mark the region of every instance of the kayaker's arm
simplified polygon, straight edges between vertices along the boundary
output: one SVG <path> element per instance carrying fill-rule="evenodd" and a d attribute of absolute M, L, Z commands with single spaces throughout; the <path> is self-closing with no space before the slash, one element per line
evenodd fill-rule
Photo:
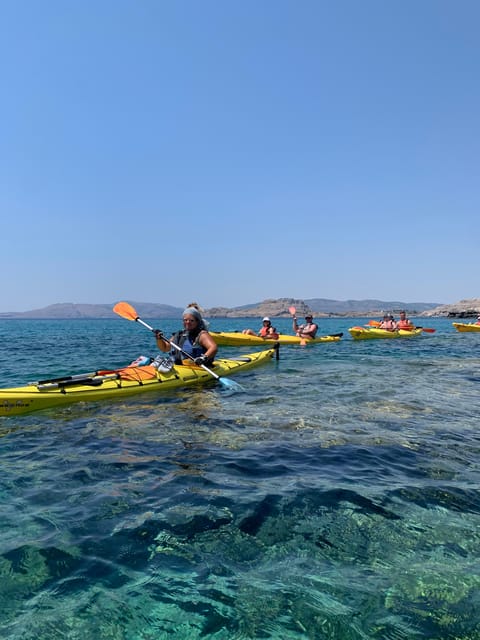
<path fill-rule="evenodd" d="M 169 352 L 171 348 L 170 343 L 166 340 L 163 337 L 163 333 L 159 330 L 155 330 L 154 333 L 157 345 L 158 348 L 163 352 Z"/>
<path fill-rule="evenodd" d="M 211 336 L 209 332 L 204 330 L 201 333 L 199 337 L 199 342 L 204 349 L 206 350 L 203 356 L 208 362 L 213 362 L 218 350 L 218 346 Z"/>

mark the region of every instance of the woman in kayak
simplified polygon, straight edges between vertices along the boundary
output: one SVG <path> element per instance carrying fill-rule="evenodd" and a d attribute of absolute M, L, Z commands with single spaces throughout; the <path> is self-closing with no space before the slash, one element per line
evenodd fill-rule
<path fill-rule="evenodd" d="M 316 334 L 318 330 L 318 325 L 313 322 L 313 318 L 312 314 L 307 313 L 305 317 L 306 324 L 298 325 L 296 316 L 293 316 L 293 329 L 298 337 L 305 338 L 315 338 Z"/>
<path fill-rule="evenodd" d="M 381 321 L 378 328 L 383 329 L 389 331 L 396 331 L 397 329 L 397 324 L 394 319 L 393 315 L 385 314 L 383 318 L 383 319 L 382 323 Z"/>
<path fill-rule="evenodd" d="M 406 316 L 406 311 L 402 310 L 401 312 L 400 310 L 400 317 L 396 327 L 399 329 L 408 330 L 412 330 L 415 328 L 414 326 Z"/>
<path fill-rule="evenodd" d="M 275 327 L 272 326 L 271 321 L 269 317 L 264 317 L 262 322 L 262 326 L 256 334 L 252 329 L 245 329 L 241 332 L 244 334 L 251 335 L 256 335 L 263 338 L 268 339 L 278 339 L 279 335 Z"/>
<path fill-rule="evenodd" d="M 198 308 L 191 305 L 184 310 L 183 315 L 183 322 L 184 328 L 172 335 L 171 342 L 175 344 L 194 359 L 195 364 L 200 365 L 211 365 L 216 355 L 218 348 L 214 340 L 207 330 L 206 325 Z M 171 347 L 170 342 L 164 339 L 161 331 L 155 330 L 155 336 L 158 348 L 164 352 L 170 352 L 172 358 L 176 364 L 182 364 L 184 355 L 176 349 Z"/>

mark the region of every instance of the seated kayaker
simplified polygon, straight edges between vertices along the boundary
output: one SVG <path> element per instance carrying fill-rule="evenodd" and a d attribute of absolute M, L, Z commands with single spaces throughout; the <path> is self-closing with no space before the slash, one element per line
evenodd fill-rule
<path fill-rule="evenodd" d="M 402 310 L 401 312 L 400 310 L 400 317 L 398 322 L 397 323 L 397 327 L 398 329 L 409 330 L 413 330 L 415 327 L 411 321 L 406 317 L 406 311 Z"/>
<path fill-rule="evenodd" d="M 378 328 L 383 329 L 389 331 L 393 331 L 397 330 L 397 324 L 394 319 L 393 315 L 385 314 L 383 318 L 383 321 L 381 321 Z"/>
<path fill-rule="evenodd" d="M 172 335 L 171 340 L 174 344 L 181 348 L 185 353 L 192 357 L 197 365 L 205 365 L 210 366 L 215 358 L 218 348 L 214 340 L 207 330 L 206 325 L 199 310 L 196 306 L 188 306 L 183 313 L 183 322 L 184 328 Z M 182 364 L 184 360 L 188 360 L 187 356 L 171 346 L 170 342 L 164 338 L 162 332 L 157 330 L 155 334 L 158 348 L 164 352 L 170 352 L 172 358 L 176 364 Z"/>
<path fill-rule="evenodd" d="M 262 326 L 256 334 L 252 329 L 245 329 L 241 332 L 244 334 L 251 335 L 256 335 L 263 338 L 268 339 L 278 339 L 279 335 L 276 330 L 276 328 L 272 326 L 271 321 L 269 317 L 264 317 L 262 322 Z"/>
<path fill-rule="evenodd" d="M 318 330 L 318 325 L 313 322 L 313 318 L 312 314 L 307 313 L 305 316 L 305 323 L 301 325 L 298 325 L 296 316 L 293 316 L 293 329 L 295 333 L 298 337 L 305 338 L 315 338 L 316 334 Z"/>

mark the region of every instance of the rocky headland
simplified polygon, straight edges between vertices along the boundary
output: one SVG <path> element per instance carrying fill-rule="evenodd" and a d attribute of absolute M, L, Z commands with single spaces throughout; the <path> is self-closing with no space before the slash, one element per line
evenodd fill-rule
<path fill-rule="evenodd" d="M 474 298 L 470 299 L 465 299 L 453 304 L 440 305 L 432 309 L 423 311 L 420 315 L 424 317 L 441 317 L 464 318 L 469 318 L 476 317 L 480 312 L 480 298 Z"/>
<path fill-rule="evenodd" d="M 210 308 L 205 310 L 205 315 L 210 318 L 237 317 L 235 318 L 250 317 L 261 317 L 268 316 L 272 318 L 279 317 L 288 317 L 291 315 L 289 311 L 289 307 L 295 307 L 297 316 L 304 317 L 306 313 L 314 313 L 307 303 L 303 300 L 292 298 L 282 298 L 278 299 L 268 299 L 254 305 L 249 305 L 242 307 L 231 308 L 221 307 Z M 314 314 L 318 316 L 329 314 Z"/>

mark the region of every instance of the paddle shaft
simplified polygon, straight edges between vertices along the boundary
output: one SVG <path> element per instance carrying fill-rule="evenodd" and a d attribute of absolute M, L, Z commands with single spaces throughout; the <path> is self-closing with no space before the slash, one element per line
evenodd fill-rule
<path fill-rule="evenodd" d="M 35 386 L 57 384 L 65 384 L 63 383 L 73 384 L 101 376 L 114 375 L 118 375 L 117 370 L 101 370 L 97 371 L 54 378 L 30 382 L 27 384 Z"/>
<path fill-rule="evenodd" d="M 83 376 L 72 376 L 71 379 L 62 380 L 55 382 L 40 382 L 36 385 L 39 391 L 43 391 L 55 389 L 62 389 L 71 386 L 101 386 L 105 380 L 116 380 L 120 377 L 119 373 L 115 373 L 100 375 L 94 373 L 91 375 Z"/>

